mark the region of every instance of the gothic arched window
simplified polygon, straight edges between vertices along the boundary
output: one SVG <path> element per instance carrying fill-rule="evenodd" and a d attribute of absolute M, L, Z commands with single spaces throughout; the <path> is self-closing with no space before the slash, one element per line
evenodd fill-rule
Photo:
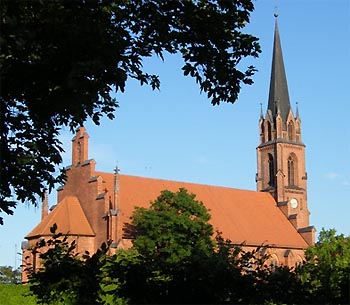
<path fill-rule="evenodd" d="M 268 154 L 268 160 L 269 176 L 269 183 L 268 181 L 269 186 L 274 186 L 275 184 L 275 174 L 274 163 L 274 159 L 272 155 L 270 154 Z"/>
<path fill-rule="evenodd" d="M 261 123 L 260 128 L 261 138 L 261 142 L 264 143 L 265 141 L 265 132 L 264 123 Z"/>
<path fill-rule="evenodd" d="M 295 160 L 291 157 L 293 156 L 289 156 L 288 161 L 288 185 L 291 186 L 295 186 Z"/>
<path fill-rule="evenodd" d="M 288 124 L 288 138 L 289 140 L 293 140 L 294 138 L 294 125 L 292 121 L 291 120 Z"/>

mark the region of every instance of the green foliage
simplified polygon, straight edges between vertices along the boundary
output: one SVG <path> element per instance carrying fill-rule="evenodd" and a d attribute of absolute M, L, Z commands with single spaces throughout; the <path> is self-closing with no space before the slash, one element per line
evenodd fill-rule
<path fill-rule="evenodd" d="M 37 298 L 39 304 L 77 304 L 82 305 L 99 304 L 103 304 L 101 299 L 102 291 L 100 274 L 100 270 L 104 263 L 106 253 L 109 248 L 104 245 L 94 254 L 90 256 L 87 252 L 80 257 L 75 251 L 76 245 L 74 241 L 69 244 L 67 236 L 62 236 L 62 234 L 55 234 L 57 225 L 50 229 L 53 233 L 52 238 L 47 241 L 41 239 L 37 248 L 48 247 L 48 250 L 40 255 L 42 267 L 39 271 L 34 272 L 30 265 L 26 267 L 29 273 L 30 283 L 30 290 Z"/>
<path fill-rule="evenodd" d="M 0 266 L 0 284 L 17 284 L 21 283 L 21 270 L 20 268 L 14 269 L 10 266 Z"/>
<path fill-rule="evenodd" d="M 219 232 L 212 241 L 213 229 L 209 223 L 210 215 L 201 202 L 196 201 L 194 195 L 190 194 L 183 188 L 177 192 L 163 191 L 148 209 L 136 209 L 133 215 L 131 231 L 135 236 L 133 248 L 118 251 L 113 255 L 108 256 L 108 247 L 104 246 L 94 254 L 77 255 L 74 242 L 70 243 L 61 234 L 55 234 L 56 227 L 52 228 L 53 238 L 46 242 L 42 242 L 37 247 L 50 246 L 41 256 L 43 260 L 43 269 L 30 276 L 30 290 L 37 298 L 39 304 L 171 304 L 331 304 L 349 304 L 349 263 L 350 249 L 349 238 L 336 234 L 335 230 L 322 231 L 318 243 L 306 250 L 305 262 L 295 268 L 290 269 L 284 266 L 272 266 L 268 264 L 269 257 L 265 247 L 258 247 L 251 251 L 244 250 L 244 245 L 238 246 L 223 238 Z"/>
<path fill-rule="evenodd" d="M 198 292 L 201 281 L 193 277 L 193 271 L 202 272 L 204 277 L 209 258 L 214 252 L 214 244 L 212 240 L 213 228 L 209 223 L 210 215 L 202 203 L 196 200 L 194 195 L 188 193 L 186 189 L 181 189 L 177 192 L 162 191 L 160 196 L 152 203 L 150 209 L 136 208 L 133 214 L 130 231 L 133 236 L 133 248 L 127 251 L 119 251 L 110 261 L 105 270 L 109 278 L 118 282 L 116 294 L 131 303 L 166 303 L 170 301 L 181 303 L 195 298 L 204 301 L 203 297 Z M 185 287 L 192 287 L 190 291 L 185 291 Z"/>
<path fill-rule="evenodd" d="M 0 305 L 35 305 L 37 304 L 36 299 L 34 296 L 30 296 L 29 293 L 29 286 L 27 285 L 18 285 L 10 284 L 12 285 L 4 284 L 0 284 Z"/>
<path fill-rule="evenodd" d="M 236 100 L 242 84 L 251 84 L 254 67 L 250 66 L 240 71 L 237 67 L 245 57 L 257 57 L 260 51 L 257 38 L 242 32 L 254 8 L 252 0 L 226 1 L 195 1 L 155 0 L 133 1 L 116 0 L 112 1 L 16 1 L 4 0 L 1 6 L 1 53 L 0 57 L 1 75 L 1 109 L 0 114 L 2 178 L 0 182 L 0 211 L 11 215 L 16 204 L 27 200 L 35 204 L 37 195 L 43 196 L 44 190 L 64 181 L 64 173 L 55 175 L 55 166 L 61 163 L 62 146 L 58 139 L 60 128 L 64 125 L 74 129 L 90 118 L 98 125 L 103 114 L 112 119 L 119 102 L 113 97 L 115 92 L 124 92 L 127 79 L 135 79 L 142 85 L 150 85 L 154 90 L 160 87 L 159 77 L 143 70 L 143 59 L 155 55 L 162 59 L 164 53 L 180 53 L 184 61 L 183 74 L 195 78 L 201 91 L 205 92 L 214 105 L 224 102 L 232 103 Z"/>
<path fill-rule="evenodd" d="M 134 236 L 133 245 L 143 256 L 152 258 L 158 261 L 170 264 L 179 262 L 188 257 L 203 253 L 208 254 L 213 251 L 213 244 L 212 240 L 213 230 L 212 226 L 208 223 L 210 215 L 205 207 L 202 203 L 195 200 L 195 195 L 189 193 L 184 189 L 180 189 L 178 192 L 162 191 L 160 196 L 152 203 L 149 209 L 137 207 L 132 217 L 132 225 L 134 228 Z"/>
<path fill-rule="evenodd" d="M 323 229 L 320 233 L 318 242 L 313 246 L 308 248 L 306 252 L 306 262 L 300 267 L 299 271 L 302 281 L 307 287 L 313 301 L 319 304 L 349 304 L 350 300 L 349 289 L 350 291 L 350 237 L 345 237 L 343 234 L 337 235 L 335 230 L 333 229 L 327 231 Z"/>
<path fill-rule="evenodd" d="M 133 304 L 160 304 L 175 303 L 179 304 L 204 303 L 253 303 L 260 302 L 264 295 L 271 272 L 271 267 L 264 265 L 268 258 L 260 248 L 250 252 L 245 252 L 241 248 L 222 238 L 219 233 L 213 242 L 213 227 L 209 224 L 210 216 L 203 203 L 195 200 L 195 195 L 188 193 L 185 189 L 181 189 L 177 192 L 165 191 L 152 203 L 150 208 L 137 208 L 132 216 L 133 248 L 128 251 L 118 252 L 110 261 L 105 271 L 108 278 L 118 282 L 114 293 Z"/>

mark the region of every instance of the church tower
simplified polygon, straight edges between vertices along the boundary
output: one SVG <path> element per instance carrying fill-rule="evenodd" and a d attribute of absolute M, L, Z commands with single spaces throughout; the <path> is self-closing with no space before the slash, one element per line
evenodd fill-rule
<path fill-rule="evenodd" d="M 278 206 L 288 219 L 309 244 L 313 244 L 314 240 L 314 227 L 309 225 L 309 212 L 307 202 L 307 174 L 305 168 L 305 146 L 302 141 L 301 124 L 298 107 L 294 116 L 290 103 L 287 82 L 283 59 L 277 19 L 276 13 L 273 52 L 269 96 L 267 110 L 264 117 L 262 109 L 259 122 L 260 140 L 257 149 L 257 172 L 256 179 L 258 191 L 269 192 L 275 199 Z"/>

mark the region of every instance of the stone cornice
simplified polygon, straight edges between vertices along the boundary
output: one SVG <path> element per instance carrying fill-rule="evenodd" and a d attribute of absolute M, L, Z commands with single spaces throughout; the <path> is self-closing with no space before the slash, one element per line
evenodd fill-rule
<path fill-rule="evenodd" d="M 289 144 L 293 146 L 293 149 L 295 146 L 304 147 L 305 147 L 305 144 L 301 142 L 298 142 L 285 139 L 281 138 L 277 138 L 279 139 L 272 140 L 264 143 L 262 143 L 256 148 L 261 148 L 276 144 L 282 143 L 283 144 Z"/>

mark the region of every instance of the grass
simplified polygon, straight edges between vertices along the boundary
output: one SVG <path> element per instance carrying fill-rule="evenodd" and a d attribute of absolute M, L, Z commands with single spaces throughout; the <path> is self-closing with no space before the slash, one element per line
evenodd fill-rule
<path fill-rule="evenodd" d="M 28 285 L 0 284 L 0 305 L 37 305 L 36 298 L 33 296 L 28 296 L 29 291 L 29 287 Z"/>

